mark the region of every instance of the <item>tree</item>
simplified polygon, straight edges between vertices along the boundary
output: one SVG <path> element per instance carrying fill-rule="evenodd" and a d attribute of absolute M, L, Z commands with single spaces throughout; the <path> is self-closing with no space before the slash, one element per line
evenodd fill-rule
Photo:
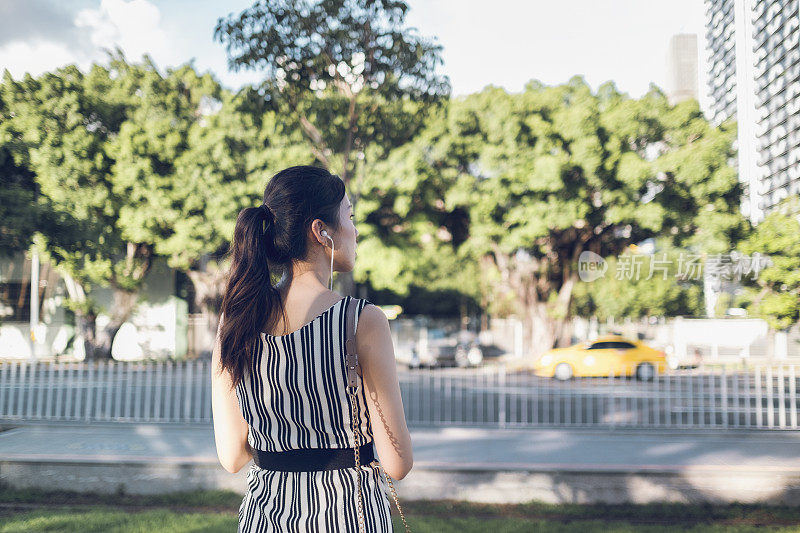
<path fill-rule="evenodd" d="M 362 198 L 356 215 L 366 223 L 359 236 L 359 261 L 354 273 L 358 280 L 368 280 L 372 287 L 379 290 L 388 290 L 401 297 L 413 294 L 416 300 L 421 299 L 421 292 L 431 294 L 431 298 L 442 302 L 442 295 L 456 292 L 461 295 L 462 316 L 467 302 L 473 301 L 482 308 L 488 308 L 488 297 L 481 290 L 480 276 L 487 274 L 479 263 L 469 256 L 463 244 L 469 236 L 469 211 L 466 205 L 446 205 L 448 194 L 468 172 L 467 166 L 474 158 L 480 141 L 459 125 L 463 117 L 455 111 L 456 104 L 449 104 L 430 112 L 424 128 L 409 142 L 391 151 L 385 158 L 368 164 L 362 186 Z M 431 312 L 434 304 L 426 301 L 425 312 Z"/>
<path fill-rule="evenodd" d="M 211 330 L 216 330 L 224 287 L 226 266 L 219 261 L 225 254 L 232 238 L 236 217 L 241 209 L 259 204 L 267 179 L 280 169 L 297 164 L 310 164 L 312 160 L 298 131 L 285 125 L 276 112 L 264 107 L 263 101 L 255 91 L 247 87 L 235 94 L 221 90 L 215 81 L 213 91 L 198 91 L 194 70 L 186 69 L 181 74 L 189 91 L 195 93 L 200 102 L 199 107 L 200 118 L 191 124 L 188 131 L 188 148 L 174 160 L 174 180 L 170 183 L 171 209 L 169 221 L 156 250 L 167 257 L 170 267 L 186 272 L 192 283 L 195 307 L 205 312 Z"/>
<path fill-rule="evenodd" d="M 450 92 L 449 79 L 434 72 L 441 61 L 440 46 L 419 36 L 414 28 L 405 27 L 404 20 L 409 6 L 398 0 L 279 0 L 257 2 L 241 13 L 218 21 L 213 35 L 227 47 L 231 69 L 264 69 L 265 79 L 259 90 L 282 116 L 290 117 L 303 133 L 317 161 L 343 179 L 355 210 L 361 195 L 359 184 L 350 180 L 362 178 L 367 160 L 384 158 L 390 150 L 411 140 L 420 126 L 428 105 L 439 101 Z M 346 274 L 342 280 L 348 293 L 351 281 Z"/>
<path fill-rule="evenodd" d="M 493 87 L 450 103 L 444 121 L 429 126 L 432 136 L 427 143 L 418 145 L 413 171 L 419 176 L 441 176 L 444 212 L 451 214 L 468 213 L 467 231 L 458 250 L 459 256 L 484 266 L 482 297 L 496 315 L 515 308 L 523 319 L 525 343 L 531 355 L 544 352 L 566 337 L 565 326 L 578 277 L 577 266 L 582 251 L 591 251 L 603 257 L 620 255 L 629 245 L 650 237 L 663 236 L 676 246 L 711 253 L 727 249 L 743 235 L 748 227 L 738 211 L 740 186 L 729 163 L 735 130 L 728 124 L 716 129 L 704 120 L 696 102 L 690 100 L 673 107 L 656 87 L 639 100 L 627 98 L 608 83 L 594 95 L 582 79 L 575 77 L 567 84 L 551 87 L 532 81 L 520 95 Z M 463 222 L 454 216 L 451 220 L 456 233 Z"/>
<path fill-rule="evenodd" d="M 221 267 L 216 260 L 226 251 L 238 211 L 257 202 L 269 173 L 288 164 L 310 163 L 307 153 L 298 147 L 301 139 L 283 135 L 284 128 L 274 112 L 266 109 L 261 98 L 248 88 L 236 94 L 224 90 L 210 74 L 198 75 L 189 63 L 162 74 L 147 56 L 141 64 L 130 64 L 118 49 L 110 58 L 109 66 L 93 65 L 88 75 L 71 65 L 35 79 L 29 76 L 17 83 L 6 73 L 1 94 L 12 111 L 0 130 L 22 168 L 30 168 L 36 188 L 41 190 L 42 217 L 33 239 L 64 276 L 71 299 L 66 304 L 76 312 L 77 327 L 84 340 L 88 358 L 110 357 L 110 349 L 119 326 L 129 318 L 139 299 L 139 289 L 156 256 L 165 258 L 169 267 L 185 271 L 194 284 L 195 306 L 205 311 L 214 328 L 223 288 Z M 114 304 L 107 311 L 112 319 L 102 331 L 96 331 L 95 318 L 101 310 L 89 294 L 93 285 L 112 287 Z M 3 222 L 14 229 L 27 228 L 10 217 Z"/>
<path fill-rule="evenodd" d="M 47 212 L 44 206 L 39 205 L 37 200 L 39 196 L 34 173 L 29 170 L 30 163 L 25 150 L 20 148 L 19 133 L 13 127 L 11 122 L 12 114 L 0 92 L 0 255 L 9 256 L 29 248 L 33 234 Z"/>
<path fill-rule="evenodd" d="M 800 199 L 794 195 L 784 200 L 757 225 L 752 235 L 738 247 L 745 256 L 747 275 L 742 279 L 748 285 L 744 298 L 753 314 L 762 317 L 775 329 L 783 329 L 788 328 L 800 320 Z"/>
<path fill-rule="evenodd" d="M 605 275 L 595 280 L 580 282 L 575 285 L 571 314 L 587 317 L 594 315 L 600 320 L 624 317 L 636 318 L 684 315 L 701 316 L 703 312 L 702 263 L 698 269 L 687 269 L 686 264 L 691 254 L 683 250 L 670 246 L 665 239 L 657 239 L 657 248 L 653 254 L 645 254 L 633 251 L 624 251 L 620 256 L 603 258 L 609 264 Z"/>
<path fill-rule="evenodd" d="M 86 76 L 73 64 L 35 78 L 27 74 L 18 83 L 5 71 L 1 95 L 13 115 L 6 125 L 11 132 L 18 159 L 25 162 L 33 173 L 43 201 L 48 203 L 55 231 L 30 235 L 41 253 L 45 253 L 65 278 L 70 296 L 68 304 L 76 313 L 77 328 L 84 338 L 87 358 L 104 351 L 106 357 L 110 352 L 110 337 L 95 336 L 94 321 L 97 310 L 89 295 L 92 282 L 106 284 L 121 278 L 137 259 L 133 254 L 124 261 L 115 264 L 114 255 L 125 251 L 125 246 L 114 222 L 116 207 L 108 178 L 113 163 L 106 153 L 105 144 L 108 137 L 118 130 L 124 115 L 121 105 L 108 103 L 102 106 L 99 100 L 111 82 L 107 72 L 96 67 Z"/>
<path fill-rule="evenodd" d="M 203 255 L 223 248 L 236 212 L 257 200 L 259 186 L 245 186 L 265 177 L 256 171 L 265 159 L 248 157 L 251 152 L 265 148 L 258 125 L 243 127 L 251 113 L 248 102 L 225 95 L 211 75 L 198 76 L 190 66 L 183 66 L 162 76 L 148 57 L 140 64 L 128 64 L 118 50 L 108 68 L 95 64 L 87 75 L 72 64 L 35 79 L 28 75 L 18 83 L 6 73 L 1 95 L 14 115 L 3 127 L 11 136 L 20 161 L 28 161 L 53 223 L 35 238 L 66 279 L 79 331 L 85 341 L 87 358 L 109 357 L 114 335 L 136 307 L 140 287 L 156 256 L 164 256 L 172 268 L 204 268 Z M 114 290 L 109 323 L 98 332 L 94 320 L 100 310 L 90 297 L 92 285 L 109 286 Z M 223 100 L 223 112 L 216 117 L 207 116 L 202 107 L 215 98 Z M 204 130 L 204 123 L 212 122 L 215 126 Z"/>

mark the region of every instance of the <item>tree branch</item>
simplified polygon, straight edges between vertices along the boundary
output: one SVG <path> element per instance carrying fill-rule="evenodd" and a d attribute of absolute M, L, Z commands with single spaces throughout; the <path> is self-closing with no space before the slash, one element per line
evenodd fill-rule
<path fill-rule="evenodd" d="M 299 118 L 302 129 L 312 144 L 312 151 L 316 157 L 320 159 L 325 164 L 326 168 L 330 168 L 330 162 L 327 155 L 330 151 L 323 139 L 322 134 L 304 114 L 299 113 Z"/>

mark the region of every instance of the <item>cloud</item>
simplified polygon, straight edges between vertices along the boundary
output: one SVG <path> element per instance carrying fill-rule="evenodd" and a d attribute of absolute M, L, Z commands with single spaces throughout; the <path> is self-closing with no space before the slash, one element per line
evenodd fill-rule
<path fill-rule="evenodd" d="M 61 3 L 55 3 L 44 0 L 28 0 L 24 1 L 0 0 L 0 71 L 7 68 L 15 78 L 20 78 L 27 72 L 36 75 L 70 63 L 76 63 L 85 66 L 89 64 L 88 58 L 92 51 L 91 42 L 83 37 L 73 22 L 73 14 L 66 10 Z"/>
<path fill-rule="evenodd" d="M 71 13 L 64 10 L 63 3 L 44 0 L 32 0 L 18 1 L 0 0 L 0 71 L 6 67 L 15 78 L 21 78 L 26 71 L 35 76 L 73 62 L 86 72 L 94 61 L 103 63 L 108 59 L 103 49 L 113 50 L 118 45 L 129 61 L 139 61 L 144 53 L 148 53 L 158 65 L 181 63 L 180 58 L 175 57 L 166 32 L 161 28 L 161 14 L 157 6 L 147 0 L 101 0 L 97 8 L 87 8 Z"/>
<path fill-rule="evenodd" d="M 31 43 L 16 41 L 0 47 L 0 71 L 7 68 L 14 79 L 21 79 L 26 72 L 36 76 L 44 72 L 54 70 L 59 67 L 73 63 L 77 64 L 79 68 L 85 70 L 88 65 L 85 60 L 81 60 L 79 56 L 65 48 L 62 44 L 50 41 L 39 41 Z"/>
<path fill-rule="evenodd" d="M 158 7 L 147 0 L 102 0 L 99 9 L 82 9 L 74 19 L 75 26 L 88 30 L 91 43 L 98 48 L 112 49 L 118 45 L 130 60 L 138 61 L 144 53 L 148 53 L 155 59 L 157 64 L 164 60 L 170 59 L 169 39 L 166 33 L 160 26 L 161 15 Z"/>
<path fill-rule="evenodd" d="M 62 4 L 49 2 L 45 0 L 26 0 L 22 1 L 8 0 L 0 0 L 0 46 L 10 43 L 27 42 L 38 40 L 44 40 L 67 44 L 73 44 L 81 38 L 73 22 L 71 13 L 64 9 Z"/>

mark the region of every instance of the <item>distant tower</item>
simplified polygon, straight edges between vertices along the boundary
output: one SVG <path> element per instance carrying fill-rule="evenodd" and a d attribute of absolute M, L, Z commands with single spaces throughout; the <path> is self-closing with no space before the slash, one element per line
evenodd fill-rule
<path fill-rule="evenodd" d="M 691 98 L 698 99 L 698 63 L 697 34 L 677 34 L 671 38 L 667 56 L 667 94 L 670 104 L 674 105 L 680 102 Z"/>
<path fill-rule="evenodd" d="M 756 225 L 785 197 L 800 195 L 800 49 L 797 44 L 800 37 L 800 0 L 706 0 L 706 43 L 709 53 L 709 87 L 714 124 L 730 119 L 736 120 L 738 126 L 737 149 L 737 170 L 745 192 L 741 211 Z"/>

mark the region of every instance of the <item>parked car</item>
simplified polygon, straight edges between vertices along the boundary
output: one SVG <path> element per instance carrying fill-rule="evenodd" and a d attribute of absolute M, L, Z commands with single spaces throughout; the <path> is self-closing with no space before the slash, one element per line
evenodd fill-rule
<path fill-rule="evenodd" d="M 427 367 L 431 368 L 452 366 L 463 367 L 479 366 L 484 360 L 484 350 L 475 333 L 464 330 L 454 334 L 449 334 L 442 328 L 429 328 L 426 334 L 416 342 L 407 342 L 397 346 L 395 351 L 397 360 L 411 368 Z"/>
<path fill-rule="evenodd" d="M 638 380 L 651 381 L 658 374 L 665 372 L 667 368 L 666 355 L 664 351 L 651 348 L 641 341 L 628 339 L 619 335 L 606 335 L 589 342 L 580 342 L 568 347 L 549 350 L 538 359 L 534 366 L 534 373 L 564 381 L 574 377 L 604 377 L 609 375 L 630 377 L 635 376 Z"/>
<path fill-rule="evenodd" d="M 395 357 L 397 362 L 408 367 L 410 369 L 420 368 L 421 364 L 418 352 L 416 348 L 416 343 L 412 341 L 406 341 L 406 342 L 396 345 L 395 350 Z"/>

